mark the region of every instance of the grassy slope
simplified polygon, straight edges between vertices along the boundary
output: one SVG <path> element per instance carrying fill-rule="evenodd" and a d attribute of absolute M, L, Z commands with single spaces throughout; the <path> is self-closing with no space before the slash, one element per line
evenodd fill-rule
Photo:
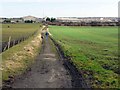
<path fill-rule="evenodd" d="M 40 31 L 41 33 L 40 29 L 36 35 L 31 37 L 27 40 L 26 40 L 23 42 L 13 47 L 6 51 L 1 54 L 0 55 L 2 55 L 2 70 L 1 68 L 2 72 L 2 80 L 8 80 L 9 78 L 9 76 L 13 76 L 14 77 L 16 75 L 18 75 L 24 72 L 28 67 L 28 65 L 29 67 L 31 63 L 33 63 L 35 58 L 38 54 L 40 49 L 41 40 L 41 36 Z"/>
<path fill-rule="evenodd" d="M 66 56 L 68 56 L 72 58 L 72 62 L 76 65 L 78 69 L 82 70 L 83 73 L 85 77 L 90 79 L 93 87 L 107 87 L 111 88 L 118 87 L 118 74 L 115 72 L 118 72 L 118 32 L 117 27 L 66 27 L 54 26 L 50 26 L 50 32 L 52 33 L 53 37 L 62 47 Z M 92 78 L 89 77 L 92 75 Z"/>
<path fill-rule="evenodd" d="M 3 41 L 8 41 L 10 35 L 12 38 L 12 40 L 17 39 L 21 37 L 27 36 L 33 33 L 37 30 L 38 30 L 38 29 L 40 26 L 40 24 L 2 24 L 2 41 L 5 42 Z M 9 25 L 9 29 L 8 27 Z"/>

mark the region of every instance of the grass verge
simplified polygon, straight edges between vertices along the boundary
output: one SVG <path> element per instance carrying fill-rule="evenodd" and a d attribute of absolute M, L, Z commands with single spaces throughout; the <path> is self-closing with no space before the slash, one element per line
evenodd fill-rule
<path fill-rule="evenodd" d="M 2 72 L 2 78 L 0 78 L 4 81 L 9 80 L 10 77 L 13 77 L 17 75 L 21 74 L 26 71 L 27 68 L 34 62 L 35 58 L 38 54 L 39 53 L 42 40 L 41 39 L 41 30 L 39 30 L 37 34 L 31 37 L 27 40 L 26 40 L 23 42 L 22 42 L 19 44 L 13 47 L 8 50 L 7 50 L 1 54 L 2 56 L 2 68 L 0 68 L 0 69 Z"/>

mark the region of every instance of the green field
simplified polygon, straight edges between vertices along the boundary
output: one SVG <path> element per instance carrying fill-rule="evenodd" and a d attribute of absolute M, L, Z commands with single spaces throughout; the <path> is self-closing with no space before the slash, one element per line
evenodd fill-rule
<path fill-rule="evenodd" d="M 118 28 L 116 27 L 76 27 L 58 26 L 49 26 L 50 30 L 50 32 L 55 40 L 57 41 L 57 43 L 61 45 L 62 49 L 64 52 L 65 56 L 69 57 L 79 70 L 81 70 L 81 71 L 86 79 L 86 80 L 90 80 L 88 82 L 93 86 L 91 87 L 102 88 L 117 88 L 118 86 L 118 72 L 119 74 L 118 67 Z"/>
<path fill-rule="evenodd" d="M 2 24 L 2 42 L 8 41 L 10 36 L 11 36 L 11 40 L 15 40 L 21 38 L 22 37 L 26 37 L 30 35 L 35 32 L 35 31 L 39 29 L 40 25 L 41 24 Z"/>

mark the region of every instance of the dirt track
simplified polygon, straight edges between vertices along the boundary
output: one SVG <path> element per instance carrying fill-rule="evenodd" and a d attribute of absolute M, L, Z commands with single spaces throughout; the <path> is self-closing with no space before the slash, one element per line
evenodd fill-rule
<path fill-rule="evenodd" d="M 58 55 L 54 46 L 51 40 L 46 40 L 42 46 L 42 49 L 40 54 L 37 58 L 36 62 L 31 66 L 30 70 L 23 75 L 20 76 L 15 79 L 13 84 L 11 85 L 13 89 L 14 88 L 71 88 L 72 86 L 71 79 L 72 81 L 72 79 L 68 71 L 68 70 L 65 69 L 63 64 L 61 60 L 59 59 L 59 55 Z"/>
<path fill-rule="evenodd" d="M 34 64 L 23 74 L 16 77 L 8 81 L 3 88 L 88 88 L 88 87 L 84 81 L 85 81 L 82 76 L 75 67 L 74 65 L 64 58 L 63 57 L 61 50 L 54 40 L 49 38 L 49 39 L 44 38 L 43 41 L 40 53 L 36 59 Z"/>

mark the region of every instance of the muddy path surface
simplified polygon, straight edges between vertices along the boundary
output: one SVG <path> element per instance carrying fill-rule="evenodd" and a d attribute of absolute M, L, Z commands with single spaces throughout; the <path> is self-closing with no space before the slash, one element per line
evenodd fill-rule
<path fill-rule="evenodd" d="M 71 75 L 70 75 L 68 70 L 66 70 L 64 66 L 62 61 L 60 59 L 54 46 L 52 41 L 49 39 L 47 40 L 45 39 L 42 45 L 42 48 L 40 54 L 37 58 L 36 61 L 26 73 L 14 79 L 14 83 L 12 84 L 11 85 L 12 88 L 72 88 L 72 82 L 71 82 L 72 80 Z"/>
<path fill-rule="evenodd" d="M 35 61 L 27 71 L 23 74 L 16 77 L 12 80 L 12 83 L 8 83 L 8 85 L 4 87 L 11 88 L 84 88 L 88 87 L 84 82 L 83 78 L 82 77 L 76 69 L 68 60 L 64 60 L 64 58 L 62 58 L 61 54 L 58 48 L 53 40 L 54 39 L 47 38 L 49 39 L 44 38 L 43 41 L 42 46 L 40 52 L 40 53 L 37 57 Z"/>

